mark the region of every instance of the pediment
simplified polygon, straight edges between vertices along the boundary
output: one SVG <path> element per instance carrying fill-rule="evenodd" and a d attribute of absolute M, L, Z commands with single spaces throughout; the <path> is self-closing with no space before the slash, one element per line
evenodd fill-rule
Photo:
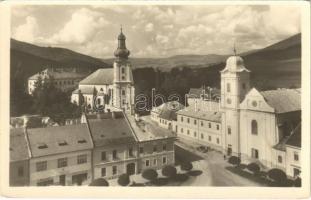
<path fill-rule="evenodd" d="M 251 110 L 263 112 L 275 112 L 275 109 L 268 105 L 266 101 L 259 91 L 255 88 L 252 88 L 247 94 L 244 99 L 240 105 L 240 109 L 247 110 Z"/>

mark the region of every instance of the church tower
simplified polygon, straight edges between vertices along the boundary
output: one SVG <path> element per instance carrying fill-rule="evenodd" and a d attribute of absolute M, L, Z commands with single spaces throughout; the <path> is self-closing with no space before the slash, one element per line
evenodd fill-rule
<path fill-rule="evenodd" d="M 222 122 L 222 133 L 223 137 L 222 145 L 223 143 L 224 154 L 231 155 L 240 156 L 241 151 L 240 150 L 240 112 L 239 108 L 240 104 L 244 98 L 247 93 L 250 89 L 249 75 L 250 71 L 245 68 L 243 59 L 239 56 L 235 55 L 229 57 L 226 62 L 226 66 L 224 70 L 221 71 L 221 100 Z"/>
<path fill-rule="evenodd" d="M 116 58 L 113 65 L 114 74 L 113 89 L 113 106 L 117 108 L 122 109 L 129 110 L 134 107 L 134 103 L 135 91 L 132 72 L 131 65 L 128 59 L 130 52 L 126 47 L 126 43 L 125 42 L 126 38 L 122 31 L 121 27 L 121 31 L 118 37 L 118 47 L 115 51 L 114 54 Z"/>

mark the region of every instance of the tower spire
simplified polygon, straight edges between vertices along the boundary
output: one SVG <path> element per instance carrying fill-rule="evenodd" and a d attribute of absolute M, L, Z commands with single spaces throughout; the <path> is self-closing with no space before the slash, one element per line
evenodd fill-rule
<path fill-rule="evenodd" d="M 122 30 L 122 24 L 120 24 L 120 29 L 121 33 L 123 33 Z"/>
<path fill-rule="evenodd" d="M 236 55 L 236 45 L 234 41 L 233 49 L 235 57 Z"/>

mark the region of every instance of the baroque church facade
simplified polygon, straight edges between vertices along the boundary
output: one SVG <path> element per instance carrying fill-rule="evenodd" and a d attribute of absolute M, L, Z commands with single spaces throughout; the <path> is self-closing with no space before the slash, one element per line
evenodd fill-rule
<path fill-rule="evenodd" d="M 99 69 L 91 74 L 80 82 L 78 88 L 72 92 L 71 101 L 79 105 L 84 104 L 88 110 L 103 109 L 108 110 L 118 109 L 131 110 L 134 106 L 135 90 L 131 66 L 131 64 L 128 59 L 130 52 L 126 47 L 126 37 L 123 33 L 121 27 L 121 31 L 118 37 L 118 46 L 114 53 L 115 59 L 113 64 L 113 68 L 104 68 Z"/>

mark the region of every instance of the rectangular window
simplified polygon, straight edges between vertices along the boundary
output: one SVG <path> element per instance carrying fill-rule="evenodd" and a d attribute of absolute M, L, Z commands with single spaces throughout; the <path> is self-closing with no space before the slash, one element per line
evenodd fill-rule
<path fill-rule="evenodd" d="M 104 151 L 102 152 L 101 153 L 101 160 L 104 161 L 107 159 L 106 154 L 106 152 Z"/>
<path fill-rule="evenodd" d="M 219 130 L 219 125 L 216 125 L 217 130 Z"/>
<path fill-rule="evenodd" d="M 117 166 L 113 166 L 112 171 L 113 175 L 117 174 Z"/>
<path fill-rule="evenodd" d="M 190 123 L 190 119 L 188 118 L 187 117 L 187 122 Z"/>
<path fill-rule="evenodd" d="M 181 122 L 183 122 L 183 117 L 181 117 Z"/>
<path fill-rule="evenodd" d="M 113 158 L 114 160 L 117 159 L 117 150 L 113 150 Z"/>
<path fill-rule="evenodd" d="M 217 139 L 217 143 L 218 145 L 220 141 L 218 137 Z"/>
<path fill-rule="evenodd" d="M 81 155 L 78 155 L 77 160 L 77 164 L 80 164 L 87 163 L 87 155 L 85 154 Z"/>
<path fill-rule="evenodd" d="M 125 93 L 125 90 L 122 90 L 122 94 L 124 97 Z"/>
<path fill-rule="evenodd" d="M 282 156 L 278 156 L 278 162 L 281 163 L 282 163 Z"/>
<path fill-rule="evenodd" d="M 299 160 L 299 156 L 298 153 L 294 152 L 294 160 L 297 161 Z"/>
<path fill-rule="evenodd" d="M 188 129 L 187 132 L 188 136 L 190 133 L 190 131 Z"/>
<path fill-rule="evenodd" d="M 212 140 L 211 136 L 208 136 L 208 140 L 211 141 Z"/>
<path fill-rule="evenodd" d="M 129 148 L 129 156 L 131 157 L 135 156 L 133 154 L 133 148 Z"/>
<path fill-rule="evenodd" d="M 24 169 L 21 165 L 19 168 L 18 166 L 18 175 L 19 177 L 23 177 L 24 175 Z"/>
<path fill-rule="evenodd" d="M 230 83 L 227 83 L 227 92 L 230 92 L 231 88 L 230 87 Z"/>
<path fill-rule="evenodd" d="M 181 133 L 183 133 L 183 128 L 181 128 Z"/>
<path fill-rule="evenodd" d="M 194 121 L 194 125 L 196 125 L 197 121 L 195 119 Z"/>
<path fill-rule="evenodd" d="M 228 126 L 228 135 L 232 134 L 231 133 L 231 127 Z"/>
<path fill-rule="evenodd" d="M 253 148 L 251 150 L 251 154 L 252 158 L 258 159 L 259 157 L 259 153 L 257 149 Z"/>
<path fill-rule="evenodd" d="M 42 162 L 37 162 L 36 165 L 36 170 L 37 172 L 42 171 L 48 170 L 47 169 L 47 161 L 40 161 Z"/>
<path fill-rule="evenodd" d="M 153 161 L 153 165 L 157 165 L 157 159 L 154 159 Z"/>
<path fill-rule="evenodd" d="M 144 153 L 144 149 L 145 148 L 141 147 L 139 149 L 140 154 L 143 154 Z"/>
<path fill-rule="evenodd" d="M 204 126 L 204 124 L 201 120 L 201 126 Z"/>
<path fill-rule="evenodd" d="M 166 151 L 167 147 L 166 144 L 163 144 L 163 151 Z"/>
<path fill-rule="evenodd" d="M 204 136 L 202 132 L 201 135 L 201 139 L 204 139 Z"/>
<path fill-rule="evenodd" d="M 157 147 L 156 144 L 153 148 L 153 152 L 157 152 Z"/>
<path fill-rule="evenodd" d="M 165 164 L 167 163 L 167 158 L 165 157 L 162 158 L 162 163 Z"/>
<path fill-rule="evenodd" d="M 58 168 L 66 167 L 67 165 L 67 158 L 62 158 L 58 159 Z"/>
<path fill-rule="evenodd" d="M 147 168 L 150 164 L 150 161 L 148 160 L 145 161 L 145 165 Z"/>
<path fill-rule="evenodd" d="M 104 177 L 106 176 L 106 168 L 101 168 L 101 176 Z"/>
<path fill-rule="evenodd" d="M 211 128 L 211 123 L 208 123 L 208 127 Z"/>

